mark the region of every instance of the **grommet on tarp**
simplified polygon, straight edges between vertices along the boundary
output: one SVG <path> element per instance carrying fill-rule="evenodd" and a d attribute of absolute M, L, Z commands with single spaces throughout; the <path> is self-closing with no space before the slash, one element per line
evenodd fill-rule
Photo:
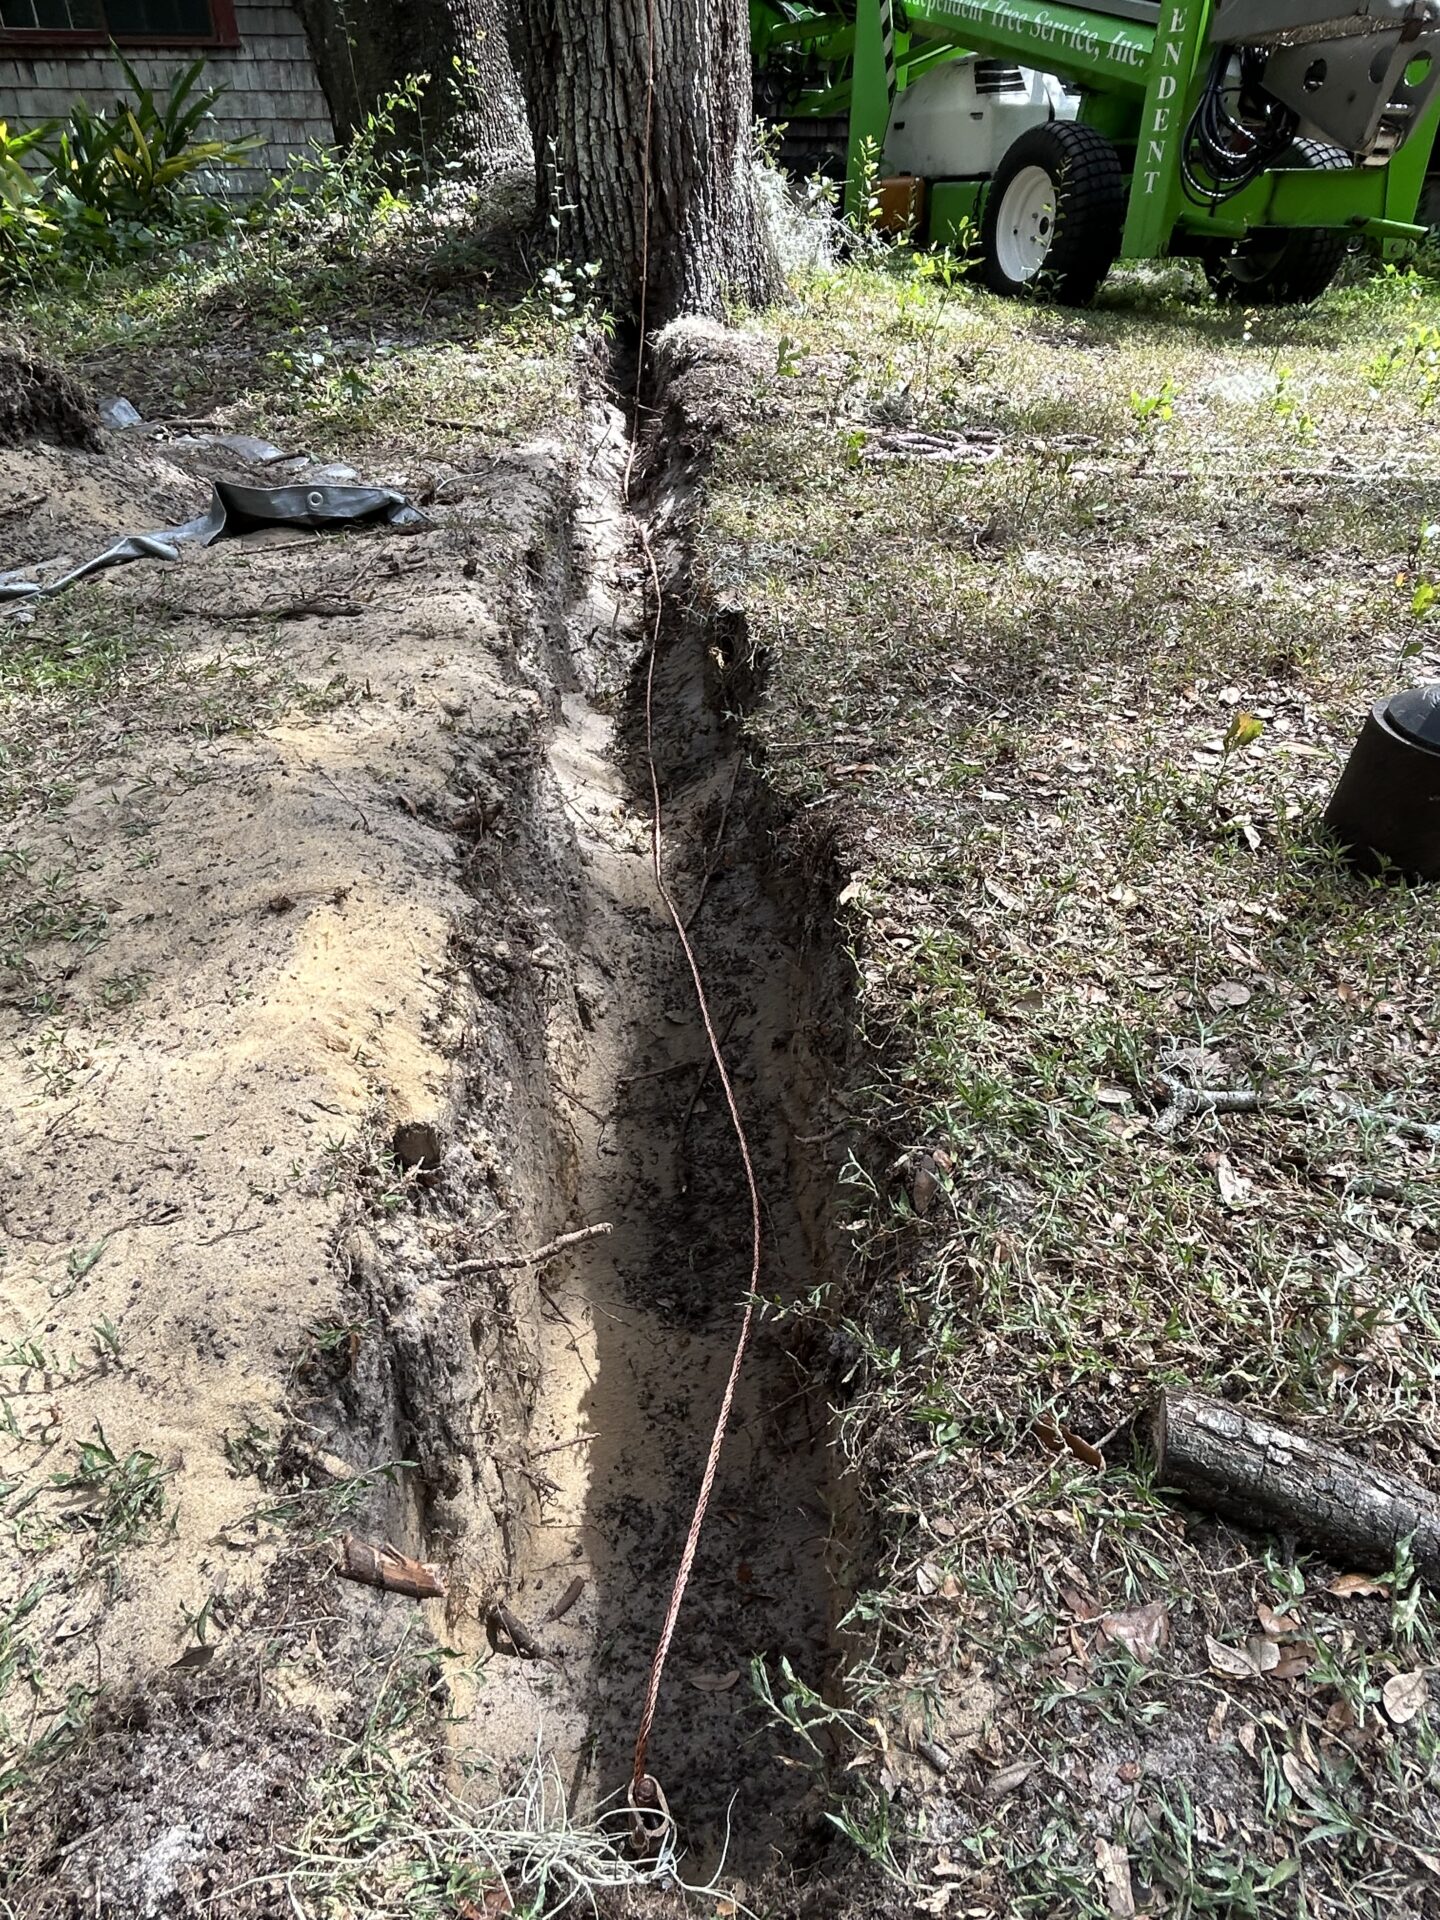
<path fill-rule="evenodd" d="M 630 1816 L 628 1840 L 629 1849 L 636 1857 L 647 1858 L 658 1854 L 673 1828 L 673 1822 L 663 1790 L 653 1776 L 647 1773 L 631 1783 L 627 1796 L 627 1806 Z"/>
<path fill-rule="evenodd" d="M 1410 880 L 1440 879 L 1440 683 L 1430 683 L 1374 703 L 1326 809 L 1323 822 L 1358 867 L 1373 872 L 1387 866 Z"/>

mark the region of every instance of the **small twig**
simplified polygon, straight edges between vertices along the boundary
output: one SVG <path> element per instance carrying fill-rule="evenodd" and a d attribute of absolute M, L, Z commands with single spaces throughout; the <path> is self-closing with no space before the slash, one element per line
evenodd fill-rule
<path fill-rule="evenodd" d="M 465 1261 L 452 1268 L 450 1274 L 452 1280 L 466 1275 L 507 1270 L 538 1264 L 593 1238 L 613 1232 L 613 1222 L 603 1222 L 564 1234 L 530 1252 Z"/>
<path fill-rule="evenodd" d="M 580 1097 L 556 1080 L 556 1090 L 564 1097 L 598 1123 L 603 1128 L 609 1125 L 608 1117 L 602 1114 Z"/>
<path fill-rule="evenodd" d="M 574 1607 L 583 1593 L 586 1585 L 584 1576 L 577 1575 L 543 1617 L 545 1623 L 552 1623 L 559 1620 Z"/>
<path fill-rule="evenodd" d="M 685 1059 L 671 1062 L 659 1068 L 638 1073 L 619 1076 L 615 1083 L 617 1087 L 626 1086 L 664 1077 L 676 1072 L 687 1071 L 699 1064 L 695 1059 Z"/>
<path fill-rule="evenodd" d="M 489 1610 L 489 1622 L 493 1629 L 503 1632 L 517 1653 L 526 1658 L 539 1659 L 547 1658 L 544 1650 L 534 1636 L 509 1608 L 500 1603 L 494 1603 Z"/>
<path fill-rule="evenodd" d="M 49 494 L 43 491 L 31 496 L 23 497 L 0 505 L 0 519 L 5 519 L 37 508 L 49 498 Z"/>
<path fill-rule="evenodd" d="M 589 1443 L 600 1437 L 596 1432 L 588 1431 L 574 1436 L 569 1439 L 558 1441 L 539 1448 L 530 1449 L 530 1458 L 545 1457 L 578 1445 Z"/>
<path fill-rule="evenodd" d="M 357 802 L 350 798 L 327 771 L 317 763 L 311 763 L 307 770 L 320 776 L 339 798 L 354 809 L 360 821 L 363 830 L 368 836 L 374 831 L 367 815 Z"/>

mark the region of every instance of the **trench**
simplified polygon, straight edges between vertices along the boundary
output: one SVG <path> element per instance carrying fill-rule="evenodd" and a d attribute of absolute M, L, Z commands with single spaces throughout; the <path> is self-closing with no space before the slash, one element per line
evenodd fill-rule
<path fill-rule="evenodd" d="M 749 1212 L 743 1169 L 675 933 L 655 891 L 650 863 L 650 779 L 642 723 L 646 626 L 635 526 L 620 498 L 620 448 L 592 463 L 580 504 L 590 531 L 576 546 L 560 618 L 548 624 L 551 720 L 545 754 L 530 776 L 535 875 L 563 932 L 568 963 L 550 976 L 533 1035 L 544 1051 L 533 1231 L 544 1236 L 603 1221 L 614 1228 L 543 1267 L 527 1295 L 529 1421 L 498 1594 L 543 1646 L 543 1657 L 520 1658 L 478 1609 L 456 1623 L 451 1637 L 483 1662 L 456 1751 L 503 1783 L 542 1750 L 554 1757 L 573 1815 L 589 1813 L 626 1785 L 646 1681 L 734 1347 L 749 1271 Z M 819 1796 L 802 1748 L 759 1707 L 751 1662 L 763 1660 L 779 1693 L 784 1662 L 817 1695 L 835 1691 L 847 1535 L 823 1371 L 806 1322 L 771 1313 L 757 1321 L 697 1559 L 667 1666 L 649 1762 L 676 1814 L 688 1874 L 800 1865 L 819 1848 Z M 664 800 L 666 872 L 683 906 L 750 1140 L 766 1218 L 762 1295 L 781 1304 L 810 1293 L 829 1273 L 834 1168 L 816 1149 L 826 1091 L 847 1030 L 823 864 L 787 862 L 771 803 L 747 758 L 720 684 L 737 636 L 691 593 L 683 535 L 664 535 L 668 612 L 655 662 L 655 756 Z M 660 517 L 675 524 L 673 488 Z"/>

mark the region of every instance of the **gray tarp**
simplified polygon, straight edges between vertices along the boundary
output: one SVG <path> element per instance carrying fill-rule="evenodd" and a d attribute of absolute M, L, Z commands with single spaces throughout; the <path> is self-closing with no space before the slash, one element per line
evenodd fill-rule
<path fill-rule="evenodd" d="M 178 527 L 127 535 L 48 584 L 18 577 L 25 569 L 0 575 L 0 602 L 26 600 L 58 593 L 79 580 L 110 566 L 146 557 L 175 561 L 180 544 L 209 545 L 220 539 L 271 526 L 320 531 L 378 520 L 394 527 L 420 529 L 433 524 L 398 491 L 371 487 L 321 484 L 259 488 L 215 480 L 210 505 L 205 514 Z"/>

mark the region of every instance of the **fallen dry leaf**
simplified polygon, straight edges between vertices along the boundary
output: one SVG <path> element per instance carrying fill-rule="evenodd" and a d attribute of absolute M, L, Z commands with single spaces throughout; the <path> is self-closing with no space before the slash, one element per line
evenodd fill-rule
<path fill-rule="evenodd" d="M 1247 1178 L 1236 1173 L 1228 1158 L 1223 1154 L 1217 1157 L 1216 1170 L 1217 1187 L 1223 1204 L 1231 1209 L 1239 1209 L 1248 1203 L 1252 1193 L 1252 1182 Z"/>
<path fill-rule="evenodd" d="M 912 1170 L 910 1186 L 912 1206 L 917 1214 L 923 1216 L 928 1213 L 941 1189 L 936 1166 L 930 1156 L 922 1155 L 916 1162 Z"/>
<path fill-rule="evenodd" d="M 1414 1718 L 1427 1703 L 1428 1687 L 1426 1672 L 1422 1669 L 1412 1672 L 1397 1674 L 1387 1680 L 1382 1690 L 1382 1702 L 1387 1716 L 1393 1724 L 1402 1725 Z"/>
<path fill-rule="evenodd" d="M 1090 1597 L 1077 1589 L 1067 1585 L 1060 1588 L 1061 1598 L 1068 1612 L 1075 1618 L 1082 1621 L 1094 1620 L 1099 1614 L 1101 1610 Z"/>
<path fill-rule="evenodd" d="M 1265 1633 L 1273 1637 L 1282 1637 L 1299 1631 L 1298 1623 L 1292 1615 L 1274 1612 L 1266 1603 L 1262 1602 L 1257 1605 L 1256 1616 Z"/>
<path fill-rule="evenodd" d="M 493 1886 L 484 1890 L 482 1906 L 465 1896 L 460 1896 L 456 1906 L 456 1920 L 492 1920 L 493 1916 L 510 1914 L 514 1912 L 513 1902 L 507 1890 L 502 1886 Z"/>
<path fill-rule="evenodd" d="M 1004 1798 L 1024 1784 L 1034 1769 L 1034 1763 L 1021 1762 L 1002 1769 L 991 1777 L 986 1788 L 987 1797 L 997 1800 Z"/>
<path fill-rule="evenodd" d="M 1048 1414 L 1041 1414 L 1034 1422 L 1033 1431 L 1046 1450 L 1055 1453 L 1062 1451 L 1064 1445 L 1058 1425 Z"/>
<path fill-rule="evenodd" d="M 1307 1673 L 1313 1663 L 1313 1649 L 1306 1647 L 1292 1647 L 1282 1651 L 1281 1657 L 1270 1673 L 1275 1680 L 1291 1680 Z"/>
<path fill-rule="evenodd" d="M 1326 1731 L 1333 1735 L 1340 1735 L 1356 1726 L 1356 1716 L 1348 1701 L 1341 1697 L 1335 1700 L 1326 1713 L 1324 1724 Z"/>
<path fill-rule="evenodd" d="M 1105 1614 L 1099 1621 L 1100 1630 L 1105 1637 L 1124 1646 L 1139 1663 L 1147 1664 L 1166 1643 L 1169 1631 L 1168 1611 L 1164 1603 L 1157 1600 L 1129 1612 Z"/>
<path fill-rule="evenodd" d="M 1114 1920 L 1132 1920 L 1136 1912 L 1128 1853 L 1123 1844 L 1099 1838 L 1095 1844 L 1096 1860 L 1105 1889 L 1108 1908 Z"/>
<path fill-rule="evenodd" d="M 1258 1636 L 1252 1638 L 1243 1646 L 1226 1645 L 1207 1634 L 1205 1638 L 1212 1671 L 1228 1677 L 1243 1680 L 1253 1680 L 1273 1670 L 1280 1662 L 1280 1649 L 1274 1641 Z"/>
<path fill-rule="evenodd" d="M 1327 1586 L 1326 1592 L 1338 1597 L 1368 1597 L 1385 1595 L 1389 1590 L 1386 1585 L 1360 1573 L 1347 1573 L 1339 1576 Z"/>
<path fill-rule="evenodd" d="M 1103 1455 L 1083 1437 L 1060 1425 L 1048 1413 L 1038 1417 L 1034 1423 L 1033 1432 L 1047 1450 L 1056 1453 L 1067 1450 L 1075 1457 L 1091 1467 L 1102 1470 L 1105 1465 Z"/>
<path fill-rule="evenodd" d="M 1252 997 L 1251 989 L 1238 980 L 1227 980 L 1218 983 L 1206 991 L 1205 997 L 1210 1006 L 1216 1011 L 1246 1006 Z"/>
<path fill-rule="evenodd" d="M 212 1644 L 202 1644 L 188 1649 L 176 1660 L 170 1664 L 172 1670 L 184 1673 L 202 1672 L 210 1665 L 218 1649 Z"/>
<path fill-rule="evenodd" d="M 689 1676 L 690 1684 L 698 1690 L 711 1693 L 717 1693 L 731 1690 L 740 1680 L 740 1673 L 737 1668 L 721 1674 L 693 1673 Z"/>
<path fill-rule="evenodd" d="M 1295 1793 L 1308 1804 L 1314 1805 L 1320 1803 L 1322 1796 L 1320 1780 L 1294 1754 L 1286 1753 L 1282 1758 L 1282 1770 L 1287 1781 Z"/>
<path fill-rule="evenodd" d="M 1093 1468 L 1103 1471 L 1105 1464 L 1103 1456 L 1097 1448 L 1080 1436 L 1063 1426 L 1060 1430 L 1063 1443 L 1074 1456 Z"/>

